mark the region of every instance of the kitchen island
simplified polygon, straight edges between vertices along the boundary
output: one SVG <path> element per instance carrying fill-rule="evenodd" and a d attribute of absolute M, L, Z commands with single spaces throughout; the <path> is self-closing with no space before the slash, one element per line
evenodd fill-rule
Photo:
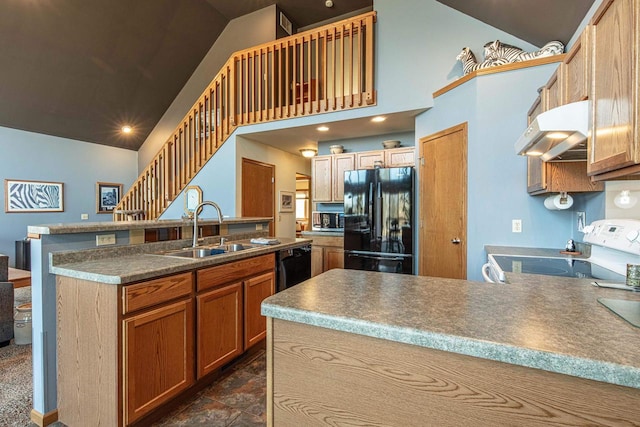
<path fill-rule="evenodd" d="M 332 270 L 268 299 L 262 303 L 262 313 L 267 316 L 268 424 L 279 426 L 334 424 L 418 426 L 429 425 L 530 425 L 551 424 L 574 425 L 637 425 L 640 419 L 640 331 L 596 302 L 601 297 L 640 301 L 640 295 L 627 291 L 597 288 L 580 279 L 546 279 L 523 275 L 517 284 L 492 284 L 449 279 L 346 270 Z"/>
<path fill-rule="evenodd" d="M 84 260 L 141 255 L 144 251 L 148 253 L 189 246 L 193 221 L 185 219 L 168 220 L 144 221 L 57 223 L 53 224 L 31 225 L 27 229 L 31 248 L 31 282 L 33 343 L 32 347 L 33 361 L 33 408 L 31 412 L 31 420 L 38 425 L 43 426 L 55 422 L 57 418 L 57 392 L 56 275 L 50 272 L 51 260 L 54 256 L 62 256 L 56 266 Z M 223 237 L 233 240 L 267 236 L 268 223 L 274 219 L 270 217 L 225 218 L 222 224 L 217 220 L 201 218 L 199 224 L 219 231 L 219 236 L 205 237 L 205 244 Z M 145 243 L 146 231 L 178 229 L 183 239 L 150 243 Z M 109 236 L 115 244 L 97 247 L 97 239 Z M 87 249 L 74 261 L 69 254 Z M 166 264 L 156 261 L 155 266 L 167 268 Z"/>
<path fill-rule="evenodd" d="M 275 291 L 276 252 L 310 244 L 308 239 L 280 238 L 268 245 L 252 244 L 250 239 L 235 240 L 220 246 L 216 236 L 204 252 L 180 249 L 184 242 L 163 243 L 164 248 L 158 251 L 158 244 L 138 245 L 120 248 L 57 252 L 51 254 L 51 272 L 56 275 L 57 329 L 58 354 L 57 373 L 58 408 L 59 420 L 68 426 L 103 425 L 148 425 L 164 413 L 215 380 L 221 370 L 263 341 L 266 335 L 266 321 L 260 314 L 260 302 Z M 176 256 L 176 252 L 195 256 Z M 229 252 L 219 253 L 224 247 Z"/>

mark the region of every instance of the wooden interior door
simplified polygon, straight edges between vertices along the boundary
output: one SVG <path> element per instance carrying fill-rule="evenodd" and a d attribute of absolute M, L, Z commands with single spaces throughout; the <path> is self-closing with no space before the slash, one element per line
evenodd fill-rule
<path fill-rule="evenodd" d="M 466 279 L 467 267 L 467 246 L 466 242 L 467 216 L 467 123 L 459 125 L 420 139 L 419 144 L 420 156 L 425 162 L 420 168 L 420 199 L 419 214 L 420 222 L 419 245 L 419 274 L 422 275 L 462 279 Z"/>
<path fill-rule="evenodd" d="M 243 158 L 242 163 L 242 217 L 272 217 L 273 219 L 269 225 L 269 236 L 275 236 L 275 198 L 274 194 L 275 172 L 275 167 L 274 165 Z"/>

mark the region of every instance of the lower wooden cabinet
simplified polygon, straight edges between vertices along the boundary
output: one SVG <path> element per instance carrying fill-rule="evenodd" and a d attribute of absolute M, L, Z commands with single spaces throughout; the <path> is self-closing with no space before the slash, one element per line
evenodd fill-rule
<path fill-rule="evenodd" d="M 56 295 L 58 303 L 57 319 L 58 357 L 58 419 L 66 425 L 109 425 L 118 426 L 148 422 L 143 418 L 190 388 L 204 384 L 208 374 L 228 363 L 266 336 L 266 318 L 260 315 L 260 306 L 263 300 L 275 292 L 275 254 L 271 253 L 202 269 L 123 286 L 62 277 L 57 278 Z"/>
<path fill-rule="evenodd" d="M 340 236 L 320 236 L 314 235 L 310 238 L 313 238 L 311 254 L 311 275 L 312 277 L 334 268 L 344 268 L 344 238 Z"/>
<path fill-rule="evenodd" d="M 124 402 L 126 406 L 124 423 L 127 425 L 152 411 L 190 386 L 194 383 L 193 330 L 193 304 L 191 299 L 170 304 L 126 319 L 123 326 L 124 336 L 124 356 L 123 360 Z"/>
<path fill-rule="evenodd" d="M 254 345 L 261 340 L 266 337 L 266 317 L 261 315 L 261 304 L 264 299 L 274 294 L 275 290 L 275 275 L 272 271 L 259 276 L 248 279 L 244 281 L 244 299 L 245 303 L 244 332 L 244 342 L 245 350 Z"/>
<path fill-rule="evenodd" d="M 229 285 L 220 287 L 197 296 L 197 341 L 198 379 L 218 368 L 243 353 L 243 322 L 242 282 L 237 282 Z"/>

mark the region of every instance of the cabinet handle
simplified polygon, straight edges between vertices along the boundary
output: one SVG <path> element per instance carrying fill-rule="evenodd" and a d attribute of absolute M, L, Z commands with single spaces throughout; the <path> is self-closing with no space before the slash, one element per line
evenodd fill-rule
<path fill-rule="evenodd" d="M 451 240 L 452 245 L 453 244 L 460 244 L 461 242 L 462 241 L 458 238 L 456 237 Z"/>

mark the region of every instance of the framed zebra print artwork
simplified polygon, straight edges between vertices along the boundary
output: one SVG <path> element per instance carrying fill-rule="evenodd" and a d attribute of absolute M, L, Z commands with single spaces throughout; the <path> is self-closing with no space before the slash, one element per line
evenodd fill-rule
<path fill-rule="evenodd" d="M 63 183 L 5 179 L 5 212 L 10 213 L 51 212 L 63 212 Z"/>
<path fill-rule="evenodd" d="M 119 202 L 122 196 L 123 184 L 113 183 L 98 182 L 96 185 L 96 204 L 97 208 L 96 212 L 99 214 L 108 213 L 112 213 Z"/>

